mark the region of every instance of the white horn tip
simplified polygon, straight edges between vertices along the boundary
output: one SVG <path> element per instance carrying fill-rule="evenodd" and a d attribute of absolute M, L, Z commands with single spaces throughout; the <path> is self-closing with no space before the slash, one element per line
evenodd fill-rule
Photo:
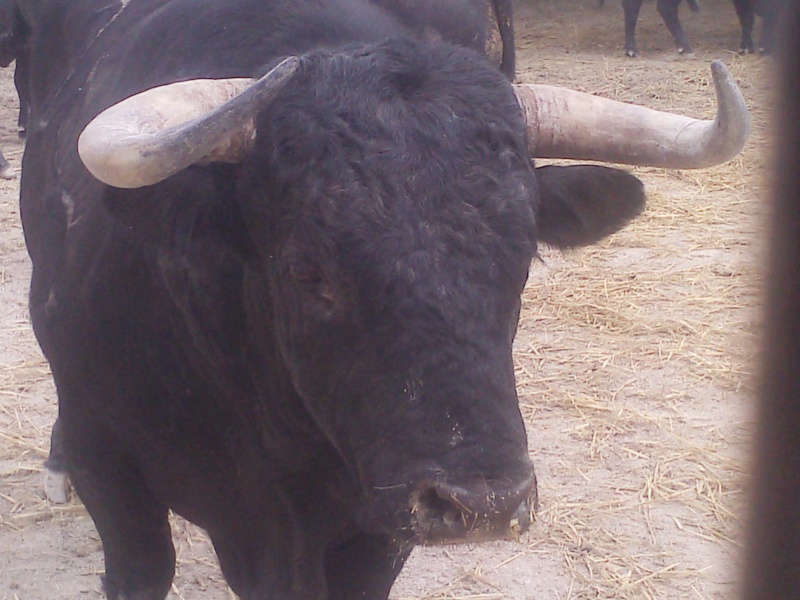
<path fill-rule="evenodd" d="M 715 121 L 717 128 L 726 132 L 724 136 L 720 136 L 718 153 L 714 164 L 719 164 L 732 159 L 742 151 L 748 140 L 752 129 L 752 121 L 749 109 L 743 95 L 734 78 L 723 62 L 715 59 L 711 64 L 711 69 L 718 101 L 718 114 Z"/>

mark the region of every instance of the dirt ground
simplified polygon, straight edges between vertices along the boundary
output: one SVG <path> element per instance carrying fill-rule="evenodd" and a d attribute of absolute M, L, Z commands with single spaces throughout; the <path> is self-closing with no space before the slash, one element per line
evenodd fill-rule
<path fill-rule="evenodd" d="M 532 600 L 673 598 L 722 599 L 735 595 L 746 497 L 747 454 L 752 426 L 753 375 L 757 344 L 762 232 L 769 173 L 772 60 L 736 54 L 740 28 L 729 0 L 703 0 L 696 16 L 682 4 L 680 13 L 697 52 L 692 56 L 678 56 L 651 0 L 642 7 L 638 32 L 640 59 L 623 56 L 622 10 L 615 0 L 598 11 L 595 0 L 517 0 L 517 26 L 520 80 L 555 84 L 703 118 L 712 117 L 715 103 L 708 64 L 719 57 L 729 66 L 751 107 L 755 131 L 744 153 L 726 166 L 691 172 L 637 169 L 649 192 L 649 209 L 635 223 L 599 246 L 563 254 L 545 249 L 531 270 L 516 347 L 519 394 L 539 479 L 540 510 L 532 530 L 517 542 L 418 549 L 393 589 L 393 599 Z M 31 333 L 26 305 L 30 269 L 18 216 L 18 184 L 0 180 L 0 569 L 0 600 L 100 598 L 101 548 L 91 522 L 77 499 L 62 507 L 46 503 L 40 481 L 56 404 L 46 366 Z M 231 599 L 203 531 L 175 518 L 178 571 L 170 599 Z M 0 73 L 0 146 L 18 170 L 23 149 L 15 130 L 17 104 L 10 69 Z"/>

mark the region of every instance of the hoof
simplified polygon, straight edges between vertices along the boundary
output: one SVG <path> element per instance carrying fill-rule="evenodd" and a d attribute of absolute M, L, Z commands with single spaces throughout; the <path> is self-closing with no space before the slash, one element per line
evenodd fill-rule
<path fill-rule="evenodd" d="M 9 164 L 4 167 L 0 168 L 0 178 L 8 180 L 14 179 L 17 176 L 14 170 Z"/>
<path fill-rule="evenodd" d="M 47 469 L 45 471 L 43 485 L 45 496 L 52 504 L 66 504 L 69 499 L 69 489 L 70 487 L 66 472 L 58 472 Z"/>
<path fill-rule="evenodd" d="M 637 58 L 638 56 L 638 52 L 634 50 L 626 50 L 625 55 L 631 58 Z"/>

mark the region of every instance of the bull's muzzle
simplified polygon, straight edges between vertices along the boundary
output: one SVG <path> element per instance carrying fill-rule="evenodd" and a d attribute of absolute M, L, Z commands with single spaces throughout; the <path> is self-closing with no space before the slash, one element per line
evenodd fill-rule
<path fill-rule="evenodd" d="M 520 484 L 512 486 L 504 486 L 483 482 L 471 488 L 443 483 L 434 483 L 422 486 L 411 498 L 412 526 L 420 544 L 448 544 L 466 542 L 477 542 L 500 539 L 517 540 L 528 528 L 533 519 L 537 498 L 535 477 L 531 477 Z"/>

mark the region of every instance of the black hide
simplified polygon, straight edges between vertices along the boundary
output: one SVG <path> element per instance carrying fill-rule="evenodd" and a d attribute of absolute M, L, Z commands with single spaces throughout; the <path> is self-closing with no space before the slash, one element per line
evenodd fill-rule
<path fill-rule="evenodd" d="M 39 126 L 31 131 L 24 159 L 21 211 L 33 268 L 30 306 L 36 335 L 54 371 L 67 469 L 100 534 L 105 552 L 105 589 L 109 598 L 162 599 L 169 589 L 175 563 L 166 515 L 172 509 L 208 530 L 227 581 L 243 599 L 384 599 L 415 543 L 487 539 L 520 532 L 535 497 L 535 481 L 515 389 L 512 348 L 523 288 L 538 239 L 570 246 L 591 243 L 626 223 L 644 204 L 639 180 L 618 170 L 577 167 L 536 171 L 527 154 L 525 124 L 508 80 L 474 50 L 420 39 L 391 13 L 362 0 L 282 1 L 129 0 L 77 57 L 66 80 L 53 82 L 54 72 L 33 66 L 35 88 L 52 91 L 36 109 Z M 258 116 L 255 148 L 240 164 L 192 166 L 155 185 L 133 190 L 111 189 L 90 177 L 75 152 L 77 136 L 88 121 L 106 106 L 153 85 L 189 78 L 253 75 L 289 53 L 302 57 L 294 78 Z"/>

